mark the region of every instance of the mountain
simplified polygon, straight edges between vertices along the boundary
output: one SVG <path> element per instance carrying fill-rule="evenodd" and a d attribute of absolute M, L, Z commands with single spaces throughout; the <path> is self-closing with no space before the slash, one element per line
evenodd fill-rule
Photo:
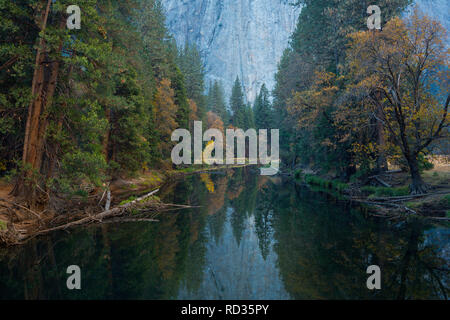
<path fill-rule="evenodd" d="M 291 0 L 162 0 L 167 16 L 167 25 L 179 45 L 183 45 L 187 42 L 197 44 L 205 62 L 206 80 L 208 86 L 209 81 L 222 80 L 227 96 L 229 96 L 236 76 L 240 78 L 243 84 L 247 100 L 253 102 L 262 84 L 266 83 L 267 88 L 272 89 L 278 62 L 289 41 L 289 37 L 295 28 L 300 9 L 290 6 Z"/>
<path fill-rule="evenodd" d="M 419 9 L 429 16 L 439 21 L 449 32 L 450 28 L 450 0 L 417 0 L 416 3 L 419 7 Z M 447 41 L 448 44 L 448 38 Z"/>
<path fill-rule="evenodd" d="M 167 16 L 167 25 L 179 45 L 183 46 L 187 42 L 197 44 L 204 60 L 207 86 L 209 81 L 222 80 L 227 96 L 229 96 L 236 76 L 240 78 L 243 84 L 247 100 L 252 102 L 264 82 L 270 91 L 274 85 L 274 75 L 277 69 L 277 65 L 284 50 L 288 46 L 290 35 L 295 29 L 300 9 L 289 4 L 295 0 L 162 0 Z M 450 0 L 416 0 L 421 10 L 439 21 L 450 30 Z"/>

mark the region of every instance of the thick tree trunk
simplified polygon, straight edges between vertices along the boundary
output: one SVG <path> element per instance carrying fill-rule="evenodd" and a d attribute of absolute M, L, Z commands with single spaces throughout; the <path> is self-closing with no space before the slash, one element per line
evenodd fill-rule
<path fill-rule="evenodd" d="M 429 188 L 428 187 L 428 186 L 423 180 L 420 173 L 419 168 L 418 161 L 416 157 L 412 156 L 408 159 L 408 163 L 410 170 L 411 178 L 412 180 L 410 186 L 410 190 L 411 194 L 422 194 L 427 192 Z"/>
<path fill-rule="evenodd" d="M 51 103 L 55 91 L 60 64 L 58 60 L 54 61 L 50 61 L 45 42 L 41 37 L 38 47 L 32 85 L 32 99 L 30 103 L 25 131 L 25 136 L 22 160 L 25 169 L 21 176 L 17 181 L 15 187 L 12 192 L 14 196 L 21 197 L 25 199 L 30 206 L 34 207 L 37 199 L 36 188 L 36 184 L 40 181 L 36 181 L 36 174 L 39 175 L 41 170 L 44 149 L 45 135 L 48 123 L 47 108 Z M 51 0 L 48 0 L 45 12 L 42 15 L 42 31 L 45 31 L 47 23 L 51 2 Z"/>

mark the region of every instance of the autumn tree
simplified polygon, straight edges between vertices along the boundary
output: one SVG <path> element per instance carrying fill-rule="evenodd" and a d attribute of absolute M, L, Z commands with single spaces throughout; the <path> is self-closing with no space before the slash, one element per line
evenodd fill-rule
<path fill-rule="evenodd" d="M 171 149 L 171 136 L 173 131 L 178 127 L 178 123 L 176 122 L 177 106 L 174 101 L 175 95 L 174 91 L 171 87 L 170 79 L 163 79 L 158 86 L 154 101 L 155 107 L 155 121 L 156 129 L 160 139 L 159 151 L 164 158 L 169 157 Z"/>
<path fill-rule="evenodd" d="M 440 139 L 448 138 L 449 117 L 448 108 L 450 97 L 448 90 L 449 52 L 443 40 L 447 39 L 446 30 L 438 23 L 421 14 L 416 10 L 412 16 L 405 20 L 395 18 L 388 22 L 380 33 L 369 31 L 354 33 L 349 51 L 349 58 L 354 77 L 359 81 L 356 87 L 366 92 L 366 98 L 371 102 L 373 106 L 381 111 L 379 120 L 389 134 L 389 138 L 395 146 L 399 147 L 404 158 L 408 165 L 412 181 L 410 188 L 412 194 L 418 194 L 426 192 L 428 188 L 421 177 L 418 160 L 420 155 L 427 152 L 433 142 Z"/>
<path fill-rule="evenodd" d="M 324 161 L 330 163 L 335 160 L 327 157 L 335 154 L 318 154 L 308 148 L 308 142 L 312 136 L 296 129 L 295 119 L 291 119 L 287 111 L 287 106 L 294 93 L 309 90 L 315 82 L 315 72 L 328 72 L 340 77 L 346 74 L 347 65 L 346 50 L 349 40 L 347 35 L 360 30 L 367 30 L 367 11 L 370 1 L 350 0 L 299 0 L 295 3 L 302 6 L 296 29 L 292 35 L 290 45 L 285 51 L 278 66 L 278 71 L 275 76 L 276 84 L 273 92 L 274 126 L 280 129 L 280 155 L 284 164 L 293 167 L 302 163 L 312 156 L 321 162 Z M 387 21 L 399 14 L 410 4 L 412 0 L 380 0 L 377 4 L 382 10 L 383 21 Z M 335 134 L 333 130 L 327 132 L 318 128 L 317 133 L 321 136 Z M 341 159 L 343 165 L 350 160 L 347 153 L 343 153 L 347 159 Z M 324 151 L 318 149 L 319 153 Z"/>
<path fill-rule="evenodd" d="M 294 96 L 288 101 L 287 108 L 289 116 L 294 122 L 299 142 L 297 147 L 305 159 L 302 162 L 322 169 L 326 171 L 333 171 L 343 179 L 348 179 L 355 171 L 355 163 L 352 157 L 351 142 L 347 130 L 342 130 L 339 126 L 338 117 L 343 115 L 339 111 L 339 107 L 342 100 L 340 96 L 345 87 L 344 77 L 337 77 L 334 73 L 322 72 L 317 72 L 314 77 L 312 85 L 309 89 L 294 93 Z M 346 110 L 344 114 L 348 114 Z"/>
<path fill-rule="evenodd" d="M 220 117 L 216 114 L 214 112 L 208 111 L 206 117 L 207 115 L 207 127 L 208 129 L 211 128 L 219 129 L 223 134 L 224 132 L 224 124 Z"/>

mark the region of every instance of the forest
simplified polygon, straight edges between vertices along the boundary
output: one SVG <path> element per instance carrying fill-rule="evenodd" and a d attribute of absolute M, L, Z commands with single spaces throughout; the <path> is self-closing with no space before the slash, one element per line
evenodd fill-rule
<path fill-rule="evenodd" d="M 201 53 L 193 42 L 178 46 L 166 26 L 164 9 L 160 0 L 77 1 L 25 0 L 0 0 L 0 172 L 3 200 L 34 214 L 63 211 L 75 199 L 101 195 L 116 181 L 139 176 L 151 171 L 165 172 L 190 169 L 172 164 L 170 154 L 174 145 L 170 136 L 176 128 L 192 129 L 193 121 L 202 121 L 207 128 L 280 129 L 281 169 L 286 174 L 301 176 L 306 172 L 337 180 L 344 184 L 366 181 L 369 176 L 380 175 L 394 165 L 408 175 L 408 194 L 419 195 L 429 192 L 433 187 L 423 179 L 423 172 L 433 166 L 427 158 L 431 155 L 449 155 L 449 58 L 447 31 L 442 25 L 416 10 L 409 16 L 400 15 L 412 2 L 408 0 L 379 0 L 378 5 L 383 8 L 383 26 L 381 30 L 367 30 L 367 1 L 343 0 L 299 0 L 295 5 L 302 7 L 297 27 L 278 65 L 273 93 L 263 84 L 255 101 L 246 101 L 241 81 L 237 76 L 231 93 L 225 92 L 220 81 L 206 83 Z M 67 7 L 75 3 L 82 9 L 81 29 L 67 29 Z"/>

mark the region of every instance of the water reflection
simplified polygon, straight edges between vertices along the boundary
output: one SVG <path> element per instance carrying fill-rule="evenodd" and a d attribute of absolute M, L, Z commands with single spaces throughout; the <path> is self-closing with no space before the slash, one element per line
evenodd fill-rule
<path fill-rule="evenodd" d="M 449 284 L 449 229 L 427 226 L 419 221 L 396 223 L 368 217 L 364 211 L 328 196 L 273 178 L 261 177 L 250 169 L 189 176 L 162 189 L 160 196 L 165 202 L 190 204 L 202 207 L 161 215 L 159 223 L 108 224 L 75 230 L 70 233 L 57 233 L 35 240 L 20 248 L 0 251 L 0 298 L 7 299 L 270 299 L 447 299 Z M 73 264 L 80 265 L 82 272 L 82 290 L 70 291 L 66 289 L 66 267 Z M 366 267 L 372 264 L 380 265 L 382 272 L 382 290 L 370 291 L 366 288 Z"/>

